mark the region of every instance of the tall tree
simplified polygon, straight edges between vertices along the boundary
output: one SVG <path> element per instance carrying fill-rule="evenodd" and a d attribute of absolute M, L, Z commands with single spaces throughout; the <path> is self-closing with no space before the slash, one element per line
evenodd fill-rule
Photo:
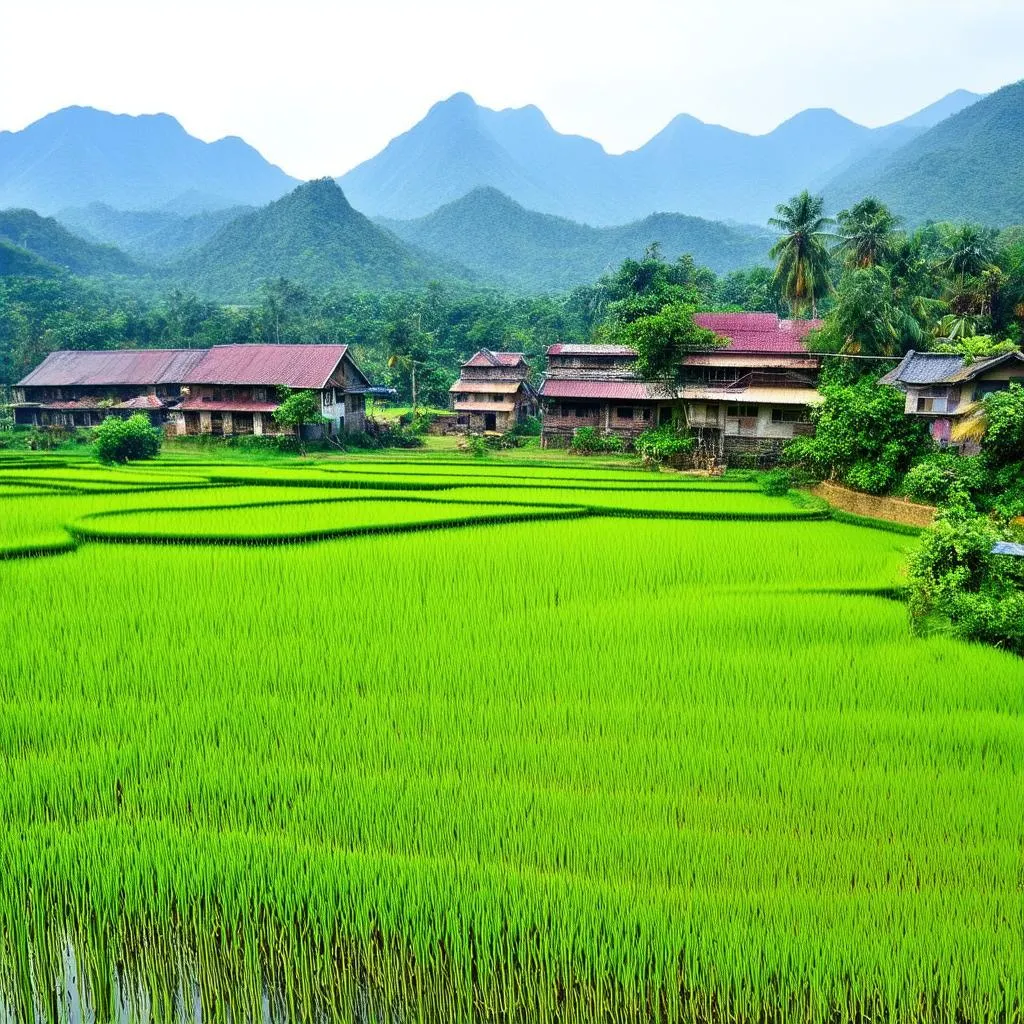
<path fill-rule="evenodd" d="M 995 245 L 996 233 L 990 229 L 974 224 L 967 223 L 950 228 L 946 231 L 942 240 L 942 253 L 937 266 L 958 283 L 962 290 L 968 278 L 978 277 L 993 265 L 996 250 Z"/>
<path fill-rule="evenodd" d="M 818 301 L 832 290 L 830 275 L 831 262 L 827 242 L 834 222 L 824 215 L 824 199 L 820 196 L 813 196 L 806 190 L 787 202 L 776 207 L 777 216 L 770 219 L 768 223 L 783 234 L 770 251 L 771 258 L 777 261 L 776 278 L 793 312 L 798 314 L 810 307 L 812 316 L 817 318 Z"/>
<path fill-rule="evenodd" d="M 837 218 L 837 232 L 838 240 L 833 252 L 842 258 L 847 268 L 868 268 L 888 261 L 892 254 L 899 219 L 882 203 L 876 199 L 869 197 L 862 200 L 849 209 L 841 211 Z"/>

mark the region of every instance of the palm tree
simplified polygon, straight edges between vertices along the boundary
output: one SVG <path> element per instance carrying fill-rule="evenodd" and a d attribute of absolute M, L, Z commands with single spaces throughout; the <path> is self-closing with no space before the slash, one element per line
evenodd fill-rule
<path fill-rule="evenodd" d="M 834 254 L 842 256 L 848 268 L 868 268 L 887 261 L 892 254 L 899 219 L 880 201 L 870 197 L 860 201 L 850 209 L 840 212 L 837 219 L 839 241 L 833 250 Z"/>
<path fill-rule="evenodd" d="M 995 253 L 995 233 L 990 229 L 972 224 L 964 224 L 950 230 L 943 239 L 943 255 L 937 264 L 940 269 L 958 280 L 959 286 L 963 290 L 967 278 L 979 276 L 992 266 Z"/>
<path fill-rule="evenodd" d="M 769 256 L 777 261 L 775 276 L 781 287 L 782 293 L 796 314 L 810 306 L 813 317 L 817 317 L 817 300 L 832 290 L 829 253 L 826 244 L 833 221 L 824 216 L 824 202 L 821 196 L 813 196 L 806 190 L 787 202 L 776 207 L 777 216 L 770 219 L 769 224 L 782 232 L 782 236 L 771 249 Z"/>

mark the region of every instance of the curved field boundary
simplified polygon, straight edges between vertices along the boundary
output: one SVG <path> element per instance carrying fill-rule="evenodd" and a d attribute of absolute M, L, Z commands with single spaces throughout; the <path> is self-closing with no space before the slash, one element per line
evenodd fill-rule
<path fill-rule="evenodd" d="M 831 517 L 835 522 L 882 531 L 900 535 L 918 537 L 923 533 L 926 527 L 918 526 L 856 514 L 837 508 L 831 508 Z"/>
<path fill-rule="evenodd" d="M 74 552 L 78 545 L 72 536 L 68 536 L 66 539 L 43 543 L 34 542 L 16 546 L 0 547 L 0 562 L 43 557 Z"/>
<path fill-rule="evenodd" d="M 308 543 L 352 537 L 428 531 L 464 527 L 584 518 L 590 514 L 584 509 L 550 509 L 545 511 L 527 512 L 520 515 L 501 514 L 445 519 L 430 521 L 339 527 L 334 529 L 282 534 L 236 535 L 206 535 L 200 536 L 151 534 L 141 531 L 119 534 L 90 531 L 77 523 L 67 528 L 74 538 L 81 541 L 128 544 L 139 543 L 186 546 L 277 546 Z"/>

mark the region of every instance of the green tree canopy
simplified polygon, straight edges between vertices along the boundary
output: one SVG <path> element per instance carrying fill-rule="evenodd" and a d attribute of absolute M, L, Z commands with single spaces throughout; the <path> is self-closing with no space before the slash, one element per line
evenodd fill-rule
<path fill-rule="evenodd" d="M 838 241 L 834 249 L 835 254 L 841 257 L 847 268 L 868 268 L 888 261 L 891 256 L 899 220 L 885 205 L 876 199 L 870 197 L 862 200 L 848 210 L 841 211 L 837 218 L 837 231 Z"/>
<path fill-rule="evenodd" d="M 769 255 L 777 262 L 776 279 L 793 312 L 798 315 L 808 309 L 816 318 L 820 299 L 832 290 L 830 273 L 831 263 L 827 242 L 834 222 L 824 215 L 824 201 L 822 197 L 812 195 L 806 190 L 776 208 L 777 215 L 769 220 L 770 225 L 782 232 L 782 236 L 771 249 Z"/>

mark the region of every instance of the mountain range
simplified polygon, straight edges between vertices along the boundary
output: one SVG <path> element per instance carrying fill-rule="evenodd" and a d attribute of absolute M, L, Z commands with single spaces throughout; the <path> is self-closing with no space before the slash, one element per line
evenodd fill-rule
<path fill-rule="evenodd" d="M 207 297 L 240 301 L 253 298 L 264 280 L 284 277 L 314 289 L 337 287 L 352 291 L 403 289 L 427 283 L 430 279 L 467 275 L 438 258 L 419 253 L 351 207 L 339 186 L 330 178 L 304 183 L 282 198 L 262 208 L 240 215 L 215 233 L 210 240 L 164 271 L 169 277 Z"/>
<path fill-rule="evenodd" d="M 671 260 L 690 253 L 697 263 L 722 273 L 764 262 L 775 235 L 764 229 L 735 227 L 678 214 L 654 214 L 642 220 L 618 227 L 594 228 L 567 219 L 531 211 L 492 187 L 481 187 L 420 219 L 378 221 L 401 239 L 424 250 L 456 261 L 485 279 L 525 292 L 564 290 L 593 281 L 628 257 L 639 257 L 650 243 L 658 242 L 665 257 Z"/>
<path fill-rule="evenodd" d="M 494 187 L 529 209 L 599 226 L 622 224 L 661 210 L 736 222 L 764 223 L 778 203 L 804 187 L 822 187 L 833 177 L 866 160 L 878 160 L 912 141 L 938 122 L 980 99 L 976 94 L 960 91 L 896 124 L 871 130 L 827 109 L 807 109 L 765 135 L 748 135 L 680 114 L 642 148 L 612 156 L 593 140 L 557 133 L 536 106 L 496 111 L 478 105 L 463 92 L 433 106 L 423 120 L 388 144 L 383 151 L 338 179 L 355 206 L 370 215 L 401 219 L 421 217 L 479 187 Z"/>
<path fill-rule="evenodd" d="M 998 227 L 1024 222 L 1024 82 L 1004 87 L 978 103 L 965 107 L 901 147 L 875 160 L 861 160 L 826 186 L 825 193 L 831 209 L 840 209 L 866 195 L 873 195 L 887 203 L 912 225 L 927 220 L 974 220 Z"/>
<path fill-rule="evenodd" d="M 283 195 L 299 184 L 238 137 L 229 137 L 209 144 L 190 136 L 174 118 L 165 114 L 135 116 L 117 115 L 85 107 L 70 107 L 52 113 L 17 132 L 0 132 L 0 207 L 27 207 L 45 215 L 99 201 L 124 210 L 149 210 L 169 205 L 173 211 L 190 213 L 239 205 L 262 205 Z"/>

